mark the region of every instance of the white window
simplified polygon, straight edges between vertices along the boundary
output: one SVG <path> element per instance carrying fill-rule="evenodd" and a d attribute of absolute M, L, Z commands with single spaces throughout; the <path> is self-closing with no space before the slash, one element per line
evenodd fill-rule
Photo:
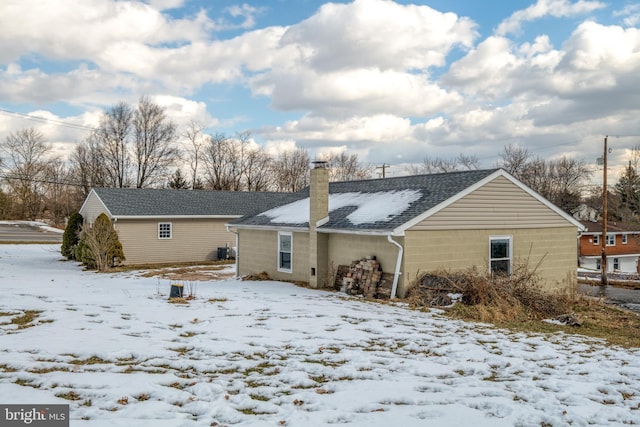
<path fill-rule="evenodd" d="M 602 268 L 601 259 L 599 258 L 597 259 L 596 260 L 596 268 L 597 270 L 601 270 Z"/>
<path fill-rule="evenodd" d="M 613 258 L 613 270 L 619 270 L 620 268 L 619 262 L 619 258 Z"/>
<path fill-rule="evenodd" d="M 492 274 L 497 274 L 510 275 L 511 271 L 512 257 L 512 236 L 490 236 L 490 270 Z"/>
<path fill-rule="evenodd" d="M 278 271 L 292 273 L 292 233 L 288 232 L 278 232 Z"/>
<path fill-rule="evenodd" d="M 622 234 L 622 244 L 626 244 L 628 243 L 628 239 L 627 234 Z"/>
<path fill-rule="evenodd" d="M 171 239 L 172 237 L 172 223 L 158 223 L 158 239 Z"/>
<path fill-rule="evenodd" d="M 616 242 L 615 234 L 607 234 L 606 239 L 606 245 L 609 246 L 615 246 Z"/>
<path fill-rule="evenodd" d="M 599 243 L 599 235 L 594 235 L 593 238 L 593 243 L 594 245 L 598 245 Z"/>

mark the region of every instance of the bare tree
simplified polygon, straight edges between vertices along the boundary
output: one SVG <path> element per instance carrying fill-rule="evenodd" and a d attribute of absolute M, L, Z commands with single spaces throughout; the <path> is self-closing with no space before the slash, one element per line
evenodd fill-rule
<path fill-rule="evenodd" d="M 532 159 L 528 151 L 520 147 L 508 146 L 502 155 L 503 160 L 499 165 L 535 191 L 565 211 L 572 214 L 576 211 L 582 198 L 582 187 L 591 174 L 591 170 L 584 162 L 569 158 L 565 156 L 557 160 L 546 160 L 539 158 Z"/>
<path fill-rule="evenodd" d="M 141 188 L 158 183 L 166 177 L 169 167 L 173 165 L 178 154 L 175 144 L 176 134 L 176 125 L 168 119 L 164 108 L 150 101 L 148 97 L 142 96 L 139 101 L 137 108 L 133 113 L 132 119 L 134 139 L 133 150 L 136 169 L 136 187 Z"/>
<path fill-rule="evenodd" d="M 272 176 L 271 169 L 273 158 L 267 152 L 260 148 L 256 147 L 248 147 L 244 155 L 244 165 L 243 170 L 244 180 L 244 186 L 247 191 L 266 191 L 270 189 Z M 250 136 L 245 133 L 238 136 L 240 140 L 246 139 Z"/>
<path fill-rule="evenodd" d="M 523 173 L 525 168 L 531 160 L 531 155 L 527 149 L 513 144 L 508 145 L 510 146 L 505 146 L 503 153 L 500 154 L 502 160 L 498 162 L 498 166 L 504 169 L 509 173 L 518 178 Z"/>
<path fill-rule="evenodd" d="M 0 148 L 6 157 L 4 161 L 6 172 L 5 179 L 10 190 L 13 194 L 16 202 L 13 207 L 14 215 L 20 218 L 36 219 L 42 211 L 45 175 L 47 162 L 50 161 L 51 146 L 40 132 L 32 127 L 9 134 Z"/>
<path fill-rule="evenodd" d="M 214 190 L 234 190 L 234 184 L 239 178 L 240 174 L 233 142 L 223 134 L 216 134 L 211 137 L 209 144 L 205 148 L 203 159 L 203 165 L 205 169 L 205 176 L 208 186 Z"/>
<path fill-rule="evenodd" d="M 103 151 L 101 150 L 100 143 L 93 133 L 85 141 L 77 145 L 69 160 L 71 165 L 71 173 L 74 181 L 82 186 L 84 194 L 83 198 L 87 196 L 90 190 L 95 187 L 107 187 L 112 182 L 108 180 L 108 175 Z"/>
<path fill-rule="evenodd" d="M 447 159 L 437 157 L 433 158 L 426 156 L 421 165 L 412 165 L 407 168 L 408 173 L 411 175 L 424 174 L 441 173 L 465 170 L 476 170 L 480 168 L 480 163 L 477 157 L 472 155 L 466 155 L 461 153 L 457 157 Z"/>
<path fill-rule="evenodd" d="M 295 192 L 307 186 L 309 181 L 309 167 L 310 159 L 307 151 L 300 148 L 285 151 L 280 154 L 275 162 L 275 166 L 273 170 L 276 189 L 279 191 L 286 191 Z"/>
<path fill-rule="evenodd" d="M 342 152 L 341 153 L 327 154 L 318 156 L 329 164 L 329 178 L 331 182 L 340 181 L 344 181 L 359 180 L 371 178 L 373 170 L 372 165 L 365 165 L 360 162 L 357 154 L 349 154 Z"/>
<path fill-rule="evenodd" d="M 47 162 L 43 173 L 44 179 L 44 196 L 45 210 L 54 224 L 60 225 L 64 225 L 65 221 L 77 207 L 82 200 L 78 200 L 78 189 L 74 186 L 70 184 L 72 179 L 71 175 L 71 171 L 66 162 L 57 158 Z"/>
<path fill-rule="evenodd" d="M 204 125 L 195 121 L 191 121 L 187 127 L 183 135 L 189 142 L 189 148 L 186 150 L 189 157 L 189 163 L 191 175 L 191 188 L 196 189 L 201 181 L 199 174 L 199 168 L 204 149 L 211 137 L 203 134 Z"/>
<path fill-rule="evenodd" d="M 130 167 L 131 159 L 129 151 L 129 147 L 132 136 L 133 109 L 127 104 L 120 102 L 105 112 L 98 127 L 91 138 L 95 138 L 100 150 L 104 164 L 104 170 L 107 180 L 107 186 L 121 188 L 129 186 L 130 182 Z"/>

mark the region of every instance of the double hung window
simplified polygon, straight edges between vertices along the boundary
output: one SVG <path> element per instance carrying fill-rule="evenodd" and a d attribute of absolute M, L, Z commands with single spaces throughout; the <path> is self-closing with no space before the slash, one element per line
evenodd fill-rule
<path fill-rule="evenodd" d="M 292 250 L 293 248 L 292 233 L 288 232 L 278 232 L 278 271 L 292 273 Z"/>
<path fill-rule="evenodd" d="M 490 236 L 490 270 L 492 274 L 511 275 L 512 255 L 512 236 Z"/>

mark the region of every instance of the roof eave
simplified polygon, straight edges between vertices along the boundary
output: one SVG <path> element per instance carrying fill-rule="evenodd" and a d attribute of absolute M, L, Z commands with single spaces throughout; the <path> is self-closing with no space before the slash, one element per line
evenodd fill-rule
<path fill-rule="evenodd" d="M 309 226 L 281 225 L 259 225 L 239 224 L 229 223 L 225 226 L 239 230 L 239 229 L 256 230 L 284 231 L 301 232 L 309 232 Z"/>
<path fill-rule="evenodd" d="M 335 228 L 317 228 L 318 233 L 329 234 L 342 234 L 365 235 L 384 236 L 388 235 L 399 236 L 403 236 L 405 233 L 399 234 L 395 234 L 394 230 L 388 229 L 377 229 L 373 230 L 365 229 L 357 229 Z"/>
<path fill-rule="evenodd" d="M 122 220 L 131 219 L 232 219 L 241 218 L 241 215 L 112 215 L 111 218 Z"/>

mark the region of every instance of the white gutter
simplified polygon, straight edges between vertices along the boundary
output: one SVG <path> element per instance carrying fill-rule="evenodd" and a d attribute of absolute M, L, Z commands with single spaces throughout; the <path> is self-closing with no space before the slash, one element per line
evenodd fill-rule
<path fill-rule="evenodd" d="M 391 235 L 389 233 L 387 236 L 388 241 L 398 247 L 399 250 L 397 259 L 392 288 L 390 299 L 394 299 L 396 296 L 397 288 L 400 272 L 401 264 L 403 253 L 403 246 L 397 242 L 393 240 Z"/>
<path fill-rule="evenodd" d="M 240 218 L 243 216 L 235 215 L 186 215 L 168 214 L 166 215 L 120 215 L 114 216 L 115 218 L 126 219 L 190 219 L 235 219 Z"/>

